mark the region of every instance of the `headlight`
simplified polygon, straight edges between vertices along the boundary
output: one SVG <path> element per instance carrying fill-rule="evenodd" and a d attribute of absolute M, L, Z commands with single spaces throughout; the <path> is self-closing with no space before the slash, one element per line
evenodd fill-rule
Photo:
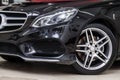
<path fill-rule="evenodd" d="M 78 10 L 74 8 L 64 8 L 54 11 L 53 12 L 46 15 L 41 16 L 37 18 L 35 22 L 34 22 L 32 26 L 38 28 L 38 27 L 42 27 L 49 26 L 62 23 L 67 22 L 70 20 L 77 14 Z"/>

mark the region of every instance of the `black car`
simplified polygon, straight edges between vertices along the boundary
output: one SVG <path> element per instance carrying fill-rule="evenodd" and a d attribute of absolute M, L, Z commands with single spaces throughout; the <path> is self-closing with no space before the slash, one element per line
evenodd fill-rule
<path fill-rule="evenodd" d="M 39 2 L 25 3 L 19 5 L 15 5 L 4 8 L 0 13 L 0 56 L 6 60 L 12 62 L 20 62 L 24 61 L 33 62 L 45 62 L 56 63 L 60 64 L 73 65 L 78 72 L 78 73 L 87 74 L 98 74 L 104 71 L 110 67 L 115 60 L 119 58 L 120 46 L 119 41 L 120 43 L 120 1 L 118 0 L 68 0 L 62 1 L 58 0 L 51 2 L 48 1 L 46 2 L 43 0 L 43 2 Z"/>

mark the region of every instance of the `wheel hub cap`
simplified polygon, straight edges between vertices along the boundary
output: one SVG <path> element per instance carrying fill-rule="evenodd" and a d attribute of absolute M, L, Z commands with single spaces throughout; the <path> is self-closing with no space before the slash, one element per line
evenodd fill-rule
<path fill-rule="evenodd" d="M 95 47 L 94 46 L 90 46 L 90 48 L 89 48 L 91 52 L 95 52 Z"/>

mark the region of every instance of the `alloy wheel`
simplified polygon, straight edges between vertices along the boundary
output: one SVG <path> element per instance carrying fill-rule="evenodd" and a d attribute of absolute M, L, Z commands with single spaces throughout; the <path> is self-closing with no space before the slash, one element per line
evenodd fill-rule
<path fill-rule="evenodd" d="M 80 38 L 76 46 L 76 55 L 77 53 L 76 61 L 79 65 L 85 69 L 90 70 L 96 70 L 101 68 L 106 65 L 111 57 L 112 53 L 112 43 L 110 39 L 109 35 L 108 35 L 102 30 L 98 28 L 88 28 L 84 30 L 83 30 L 80 36 Z"/>

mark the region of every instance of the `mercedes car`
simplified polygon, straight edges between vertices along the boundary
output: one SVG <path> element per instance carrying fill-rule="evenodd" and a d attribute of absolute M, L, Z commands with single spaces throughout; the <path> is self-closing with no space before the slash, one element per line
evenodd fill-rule
<path fill-rule="evenodd" d="M 69 65 L 73 66 L 76 69 L 77 73 L 89 75 L 99 74 L 110 68 L 114 61 L 119 60 L 120 52 L 120 0 L 31 0 L 31 2 L 23 3 L 15 5 L 11 5 L 4 8 L 0 11 L 0 56 L 4 59 L 11 62 L 45 62 Z"/>

